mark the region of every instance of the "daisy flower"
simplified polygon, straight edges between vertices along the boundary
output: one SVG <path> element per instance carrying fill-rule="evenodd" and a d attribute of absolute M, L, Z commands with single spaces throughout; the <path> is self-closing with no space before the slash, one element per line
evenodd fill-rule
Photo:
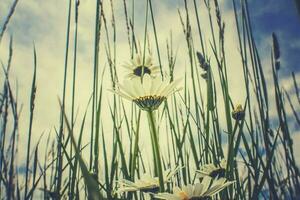
<path fill-rule="evenodd" d="M 181 187 L 183 188 L 175 187 L 174 187 L 172 195 L 171 193 L 162 193 L 154 194 L 154 197 L 159 199 L 174 200 L 209 200 L 215 195 L 225 188 L 233 183 L 232 181 L 228 181 L 224 178 L 218 179 L 212 179 L 211 177 L 207 176 L 203 178 L 203 180 L 199 183 L 194 184 L 196 185 L 191 185 L 191 184 Z"/>
<path fill-rule="evenodd" d="M 197 173 L 199 173 L 199 177 L 209 176 L 213 178 L 217 178 L 216 177 L 220 178 L 225 177 L 226 169 L 227 165 L 227 161 L 224 159 L 222 159 L 220 163 L 217 165 L 212 164 L 208 164 L 201 167 L 200 170 L 196 170 Z"/>
<path fill-rule="evenodd" d="M 126 78 L 132 79 L 135 78 L 140 78 L 144 75 L 147 74 L 151 76 L 153 78 L 157 75 L 158 75 L 160 71 L 159 66 L 157 66 L 153 65 L 152 58 L 151 56 L 146 57 L 143 66 L 143 58 L 141 55 L 137 54 L 136 54 L 132 60 L 128 63 L 128 62 L 123 65 L 127 72 Z"/>
<path fill-rule="evenodd" d="M 149 74 L 145 74 L 141 83 L 141 79 L 126 80 L 121 84 L 117 84 L 118 88 L 116 88 L 114 92 L 128 100 L 132 101 L 138 105 L 142 109 L 147 111 L 151 111 L 156 110 L 167 97 L 177 91 L 176 87 L 180 80 L 176 80 L 172 82 L 166 81 L 162 81 L 160 77 L 152 78 Z"/>
<path fill-rule="evenodd" d="M 242 120 L 244 118 L 245 114 L 245 112 L 242 106 L 243 105 L 238 104 L 234 110 L 232 112 L 232 118 L 238 121 L 238 120 Z"/>
<path fill-rule="evenodd" d="M 159 181 L 158 177 L 153 177 L 148 174 L 143 174 L 145 175 L 142 175 L 140 179 L 139 179 L 134 182 L 127 180 L 124 179 L 119 181 L 119 188 L 117 191 L 117 193 L 131 192 L 139 191 L 146 192 L 158 192 L 159 188 Z M 173 176 L 177 173 L 180 168 L 181 167 L 178 167 L 173 170 L 170 170 L 170 169 L 163 172 L 164 182 L 165 183 L 169 182 Z"/>

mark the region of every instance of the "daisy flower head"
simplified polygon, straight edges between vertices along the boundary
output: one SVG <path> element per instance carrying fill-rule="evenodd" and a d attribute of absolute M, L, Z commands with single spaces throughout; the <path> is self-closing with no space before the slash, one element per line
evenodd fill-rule
<path fill-rule="evenodd" d="M 124 179 L 119 181 L 118 180 L 119 188 L 117 191 L 117 193 L 131 192 L 139 191 L 146 192 L 150 192 L 154 193 L 159 191 L 159 181 L 158 177 L 153 177 L 148 174 L 143 174 L 140 179 L 138 179 L 134 182 L 127 180 Z M 163 172 L 164 181 L 165 183 L 169 182 L 172 178 L 178 171 L 181 168 L 179 167 L 178 167 L 173 170 L 169 169 Z"/>
<path fill-rule="evenodd" d="M 174 200 L 209 200 L 213 198 L 211 197 L 217 194 L 222 190 L 233 183 L 232 181 L 228 181 L 224 178 L 218 179 L 213 179 L 209 176 L 205 176 L 201 182 L 194 185 L 189 184 L 181 188 L 177 187 L 174 187 L 173 192 L 174 193 L 159 193 L 155 195 L 154 196 L 154 197 L 159 199 Z"/>
<path fill-rule="evenodd" d="M 128 100 L 132 101 L 138 105 L 142 110 L 148 111 L 152 111 L 158 109 L 162 102 L 167 99 L 168 96 L 172 94 L 178 90 L 177 86 L 180 81 L 179 79 L 175 80 L 176 81 L 171 82 L 164 80 L 164 81 L 159 77 L 151 78 L 151 76 L 145 73 L 142 80 L 140 79 L 125 80 L 122 84 L 117 84 L 118 87 L 113 91 Z"/>
<path fill-rule="evenodd" d="M 238 121 L 243 119 L 245 116 L 245 112 L 241 104 L 238 104 L 232 112 L 232 118 Z"/>
<path fill-rule="evenodd" d="M 132 79 L 135 78 L 140 78 L 144 75 L 147 74 L 151 76 L 153 78 L 157 75 L 158 75 L 160 71 L 159 66 L 157 66 L 153 65 L 153 61 L 151 56 L 149 56 L 145 57 L 145 61 L 144 58 L 140 54 L 136 54 L 130 62 L 127 62 L 122 66 L 126 69 L 127 73 L 126 78 Z"/>
<path fill-rule="evenodd" d="M 200 175 L 197 175 L 201 178 L 202 177 L 209 176 L 213 178 L 221 178 L 225 177 L 226 170 L 227 164 L 227 163 L 226 159 L 222 159 L 219 164 L 216 165 L 212 163 L 204 165 L 199 169 L 201 170 L 196 170 L 196 172 Z"/>

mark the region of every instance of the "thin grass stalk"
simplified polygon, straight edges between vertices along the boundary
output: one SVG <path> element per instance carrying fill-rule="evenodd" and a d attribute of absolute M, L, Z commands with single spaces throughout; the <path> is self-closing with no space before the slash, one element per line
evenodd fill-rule
<path fill-rule="evenodd" d="M 46 197 L 47 183 L 47 175 L 46 171 L 47 165 L 47 160 L 51 151 L 50 149 L 48 153 L 48 151 L 50 139 L 50 132 L 49 132 L 46 142 L 45 153 L 44 160 L 43 169 L 45 172 L 42 177 L 43 179 L 43 186 L 44 190 L 42 194 L 41 194 L 45 200 Z"/>
<path fill-rule="evenodd" d="M 76 156 L 78 160 L 80 168 L 84 178 L 84 181 L 86 185 L 88 193 L 88 199 L 93 200 L 100 200 L 104 199 L 98 187 L 98 183 L 95 179 L 89 172 L 87 167 L 80 154 L 80 150 L 77 145 L 69 123 L 67 120 L 65 113 L 63 111 L 64 117 L 64 118 L 66 121 L 66 126 L 69 132 L 72 144 L 74 145 L 74 149 L 76 153 Z"/>
<path fill-rule="evenodd" d="M 127 38 L 130 51 L 132 51 L 133 48 L 131 43 L 130 32 L 130 27 L 129 23 L 128 14 L 126 0 L 123 0 L 124 11 L 126 26 L 127 34 Z M 132 59 L 132 56 L 131 57 Z"/>
<path fill-rule="evenodd" d="M 58 139 L 57 145 L 57 157 L 58 157 L 56 169 L 55 182 L 55 191 L 58 195 L 58 197 L 60 192 L 62 181 L 62 172 L 63 160 L 62 149 L 61 145 L 63 140 L 63 133 L 64 125 L 63 114 L 61 113 L 60 119 L 60 123 Z M 65 53 L 64 72 L 63 84 L 62 99 L 62 112 L 66 111 L 65 110 L 66 88 L 67 82 L 68 57 L 69 53 L 69 39 L 70 35 L 71 15 L 71 0 L 69 0 L 68 7 L 67 27 L 66 36 L 66 44 Z"/>
<path fill-rule="evenodd" d="M 245 8 L 245 1 L 243 1 L 242 4 L 242 14 L 243 24 L 243 28 L 245 27 L 248 45 L 249 45 L 250 59 L 251 57 L 252 68 L 255 80 L 254 82 L 256 90 L 255 89 L 256 99 L 258 103 L 262 123 L 264 120 L 265 116 L 263 112 L 264 108 L 263 103 L 263 99 L 260 85 L 260 79 L 258 67 L 257 67 L 259 63 L 257 58 L 257 54 L 256 54 L 254 45 L 253 40 L 251 27 L 248 20 L 248 14 L 246 9 Z M 264 141 L 268 141 L 267 134 L 263 134 L 265 137 Z M 256 195 L 258 195 L 258 193 L 256 191 L 252 192 Z M 262 124 L 263 128 L 264 131 L 265 129 L 265 124 Z M 267 144 L 269 144 L 269 142 L 264 143 Z M 245 47 L 245 43 L 244 41 L 244 45 Z M 255 186 L 254 190 L 256 188 Z"/>
<path fill-rule="evenodd" d="M 160 53 L 158 40 L 156 28 L 154 16 L 152 6 L 152 2 L 151 0 L 147 0 L 149 1 L 149 5 L 151 17 L 152 20 L 153 30 L 155 38 L 156 47 L 159 63 L 160 70 L 162 79 L 164 78 L 163 74 L 162 65 Z"/>
<path fill-rule="evenodd" d="M 10 20 L 14 13 L 17 5 L 19 1 L 20 0 L 14 0 L 14 1 L 11 6 L 9 11 L 8 15 L 7 15 L 3 25 L 2 26 L 0 32 L 0 43 L 1 45 L 2 38 L 8 25 Z"/>
<path fill-rule="evenodd" d="M 194 75 L 193 55 L 192 42 L 191 28 L 190 23 L 189 14 L 187 6 L 187 1 L 185 0 L 184 1 L 186 16 L 186 27 L 184 30 L 185 33 L 188 50 L 190 65 L 192 84 L 192 87 L 194 99 L 194 103 L 196 114 L 196 121 L 195 121 L 197 126 L 200 126 L 200 116 L 198 108 L 198 102 L 197 98 L 196 85 Z M 201 149 L 201 138 L 200 134 L 201 129 L 199 129 L 198 132 L 198 141 L 199 149 Z M 204 159 L 207 159 L 206 156 Z M 207 160 L 205 161 L 208 162 Z"/>
<path fill-rule="evenodd" d="M 109 35 L 110 35 L 108 29 L 107 21 L 103 8 L 103 4 L 101 7 L 101 16 L 103 20 L 104 27 L 106 36 L 106 40 L 107 44 L 105 50 L 110 72 L 110 73 L 111 82 L 114 89 L 115 85 L 115 73 L 116 75 L 114 68 L 115 70 L 115 68 L 113 64 L 111 52 L 110 38 Z"/>
<path fill-rule="evenodd" d="M 187 126 L 182 126 L 184 127 L 183 132 L 183 136 L 180 135 L 181 131 L 179 126 L 180 124 L 179 125 L 178 111 L 182 117 L 182 113 L 180 109 L 179 111 L 177 110 L 176 99 L 174 95 L 172 100 L 173 106 L 173 120 L 170 118 L 170 126 L 173 127 L 172 129 L 173 134 L 175 137 L 177 153 L 177 159 L 176 166 L 180 165 L 182 166 L 184 166 L 185 161 L 184 158 L 184 150 L 183 146 L 185 141 L 186 130 Z M 186 169 L 184 168 L 182 168 L 182 177 L 184 184 L 187 184 L 187 176 Z M 169 110 L 167 106 L 167 112 Z M 168 115 L 170 117 L 169 112 Z"/>
<path fill-rule="evenodd" d="M 97 94 L 96 96 L 98 77 L 99 54 L 100 44 L 100 39 L 101 23 L 102 9 L 103 5 L 102 4 L 102 0 L 97 0 L 96 3 L 96 7 L 95 26 L 94 45 L 94 54 L 93 73 L 93 81 L 92 100 L 92 104 L 91 121 L 91 125 L 90 144 L 90 150 L 89 167 L 90 171 L 92 169 L 93 157 L 93 150 L 94 144 L 93 146 L 94 136 L 94 124 L 96 112 Z"/>
<path fill-rule="evenodd" d="M 37 61 L 36 50 L 34 46 L 34 53 L 33 51 L 34 57 L 34 67 L 32 83 L 30 99 L 30 109 L 29 122 L 28 133 L 27 146 L 26 163 L 25 182 L 25 187 L 24 194 L 25 198 L 27 196 L 28 186 L 28 181 L 29 165 L 30 159 L 29 161 L 30 154 L 31 140 L 32 130 L 34 111 L 35 102 L 36 90 L 36 79 Z"/>
<path fill-rule="evenodd" d="M 293 81 L 296 95 L 297 99 L 300 105 L 300 94 L 298 85 L 296 79 L 295 74 L 296 73 L 292 72 Z"/>
<path fill-rule="evenodd" d="M 37 166 L 38 164 L 38 148 L 39 144 L 37 144 L 34 152 L 33 168 L 33 178 L 32 182 L 35 183 L 36 181 Z M 33 195 L 34 196 L 32 193 L 31 199 L 33 199 Z"/>
<path fill-rule="evenodd" d="M 130 175 L 132 181 L 134 181 L 136 167 L 137 165 L 137 160 L 139 148 L 138 144 L 139 142 L 140 126 L 141 110 L 139 110 L 138 113 L 137 124 L 135 133 L 134 148 L 131 162 Z"/>
<path fill-rule="evenodd" d="M 114 72 L 114 82 L 117 81 L 118 81 L 117 71 L 116 69 L 116 65 L 117 51 L 116 51 L 117 49 L 116 44 L 117 46 L 116 40 L 117 42 L 116 26 L 115 18 L 114 13 L 114 9 L 113 2 L 114 1 L 110 0 L 110 3 L 112 16 L 111 19 L 112 17 L 111 23 L 113 31 L 113 63 L 112 61 Z"/>
<path fill-rule="evenodd" d="M 236 26 L 237 33 L 239 40 L 239 44 L 241 57 L 242 61 L 244 76 L 245 85 L 246 89 L 246 93 L 248 98 L 248 107 L 249 113 L 248 113 L 250 124 L 250 128 L 251 126 L 250 132 L 253 133 L 253 122 L 252 118 L 253 118 L 251 110 L 252 110 L 251 101 L 249 87 L 249 81 L 250 83 L 249 76 L 250 76 L 248 66 L 248 60 L 246 44 L 245 33 L 245 23 L 241 23 L 243 24 L 243 31 L 242 29 L 243 37 L 243 44 L 242 42 L 241 35 L 240 31 L 238 18 L 236 5 L 235 0 L 232 0 L 232 2 L 234 10 Z M 242 17 L 244 17 L 244 13 L 243 12 Z M 244 21 L 243 18 L 242 21 Z"/>
<path fill-rule="evenodd" d="M 253 37 L 251 23 L 249 15 L 248 1 L 244 0 L 244 8 L 245 10 L 247 23 L 249 32 L 250 44 L 252 46 L 254 58 L 255 60 L 255 65 L 254 65 L 256 73 L 258 94 L 258 99 L 260 107 L 260 113 L 263 130 L 264 134 L 263 133 L 267 157 L 269 158 L 270 153 L 271 153 L 269 144 L 270 144 L 269 131 L 269 127 L 268 106 L 268 95 L 267 93 L 265 80 L 257 50 Z M 267 181 L 270 188 L 270 194 L 273 198 L 277 199 L 278 198 L 276 194 L 275 189 L 274 181 L 272 181 L 272 165 L 270 165 L 269 169 L 266 169 L 270 171 L 268 177 Z"/>
<path fill-rule="evenodd" d="M 116 124 L 118 123 L 115 111 L 115 109 L 112 109 L 110 106 L 110 110 L 111 116 L 113 120 L 114 135 L 116 136 L 116 144 L 118 145 L 120 153 L 119 152 L 121 159 L 122 167 L 121 169 L 126 179 L 129 179 L 129 175 L 127 166 L 126 162 L 125 155 L 123 148 L 123 143 L 122 145 L 120 134 L 121 136 L 120 125 Z"/>
<path fill-rule="evenodd" d="M 146 0 L 146 4 L 145 19 L 144 34 L 143 49 L 143 56 L 142 69 L 141 74 L 142 74 L 141 78 L 141 82 L 143 81 L 144 69 L 145 65 L 144 67 L 145 63 L 146 55 L 146 46 L 147 36 L 148 20 L 148 14 L 149 6 L 149 2 L 150 1 Z"/>
<path fill-rule="evenodd" d="M 272 63 L 272 67 L 273 75 L 275 90 L 276 105 L 278 114 L 279 121 L 284 140 L 283 144 L 285 156 L 285 158 L 287 166 L 287 171 L 290 184 L 290 190 L 292 186 L 291 182 L 292 180 L 295 187 L 297 193 L 299 194 L 298 188 L 300 187 L 298 178 L 299 176 L 299 172 L 297 167 L 295 163 L 292 140 L 290 136 L 290 133 L 287 122 L 286 112 L 285 110 L 281 92 L 279 88 L 278 78 L 278 74 L 276 70 L 276 66 L 273 61 Z M 291 196 L 294 196 L 292 189 L 291 191 Z"/>
<path fill-rule="evenodd" d="M 15 186 L 14 182 L 15 178 L 15 167 L 16 145 L 16 138 L 18 130 L 18 121 L 17 106 L 17 102 L 16 102 L 13 100 L 12 99 L 11 104 L 14 121 L 13 130 L 12 132 L 11 147 L 10 164 L 8 173 L 7 198 L 8 200 L 13 199 L 15 199 Z M 13 99 L 13 97 L 11 91 L 10 94 L 10 98 Z"/>
<path fill-rule="evenodd" d="M 216 49 L 217 49 L 215 36 L 214 32 L 215 33 L 212 20 L 211 9 L 210 2 L 209 0 L 205 0 L 204 2 L 206 6 L 208 11 L 209 21 L 211 34 L 213 42 L 213 48 Z"/>
<path fill-rule="evenodd" d="M 113 192 L 112 194 L 113 180 L 114 174 L 109 174 L 108 160 L 107 153 L 107 149 L 104 135 L 103 126 L 102 127 L 102 134 L 101 132 L 102 138 L 103 155 L 104 161 L 104 168 L 105 172 L 104 175 L 105 179 L 105 183 L 107 184 L 106 190 L 107 198 L 112 198 Z M 117 152 L 117 145 L 114 145 L 112 154 L 113 154 L 112 158 L 111 169 L 112 167 L 111 172 L 114 172 L 117 167 L 117 164 L 115 160 Z"/>
<path fill-rule="evenodd" d="M 205 49 L 204 50 L 204 45 L 202 33 L 200 22 L 198 11 L 197 6 L 196 0 L 193 0 L 196 17 L 197 23 L 198 32 L 201 46 L 202 53 L 204 57 L 206 56 Z"/>
<path fill-rule="evenodd" d="M 102 80 L 101 82 L 99 94 L 99 99 L 97 103 L 97 107 L 96 118 L 95 130 L 94 155 L 94 176 L 98 181 L 99 173 L 99 144 L 100 140 L 99 136 L 100 132 L 100 119 L 101 109 L 102 101 L 103 87 L 103 83 L 104 69 L 102 75 L 101 80 Z"/>
<path fill-rule="evenodd" d="M 1 127 L 1 134 L 2 132 L 0 139 L 1 137 L 0 156 L 0 169 L 2 172 L 2 168 L 4 164 L 5 166 L 5 156 L 4 154 L 5 150 L 6 136 L 8 120 L 9 100 L 9 73 L 12 59 L 13 55 L 13 38 L 12 36 L 10 37 L 9 50 L 8 61 L 6 69 L 5 70 L 2 62 L 2 66 L 4 71 L 5 77 L 3 91 L 2 95 L 3 94 L 1 102 L 1 108 L 0 108 L 3 121 L 3 123 Z M 0 181 L 0 192 L 1 194 L 2 185 L 2 181 Z"/>
<path fill-rule="evenodd" d="M 75 119 L 74 121 L 75 103 L 75 98 L 76 84 L 76 80 L 77 62 L 77 50 L 78 32 L 78 28 L 79 10 L 78 12 L 79 5 L 79 1 L 77 0 L 74 1 L 75 17 L 75 24 L 74 43 L 74 52 L 73 57 L 74 55 L 73 62 L 73 68 L 72 87 L 72 91 L 71 110 L 71 127 L 73 132 L 74 127 Z M 68 191 L 70 192 L 69 195 L 70 195 L 69 198 L 72 199 L 73 199 L 74 187 L 72 188 L 71 183 L 71 181 L 69 181 L 69 186 Z M 69 172 L 69 176 L 71 180 L 72 178 L 73 175 L 72 170 L 70 167 Z M 70 153 L 71 157 L 73 153 L 73 147 L 74 146 L 70 145 Z M 76 175 L 76 170 L 75 172 L 75 177 Z"/>

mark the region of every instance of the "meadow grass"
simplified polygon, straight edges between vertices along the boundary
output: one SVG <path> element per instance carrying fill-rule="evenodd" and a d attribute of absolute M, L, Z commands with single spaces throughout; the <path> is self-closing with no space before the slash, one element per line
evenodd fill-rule
<path fill-rule="evenodd" d="M 198 182 L 201 178 L 195 176 L 195 171 L 200 170 L 203 165 L 211 163 L 218 166 L 223 158 L 227 160 L 224 178 L 235 182 L 213 198 L 216 199 L 300 199 L 299 169 L 295 160 L 292 133 L 289 121 L 291 117 L 300 125 L 298 110 L 300 99 L 299 87 L 294 72 L 291 77 L 295 90 L 293 94 L 287 92 L 280 82 L 280 45 L 275 32 L 272 36 L 274 46 L 270 52 L 271 66 L 263 66 L 253 34 L 251 16 L 247 0 L 232 0 L 239 48 L 240 66 L 244 74 L 236 74 L 243 77 L 246 98 L 244 102 L 233 102 L 229 74 L 236 73 L 229 68 L 228 53 L 225 47 L 226 39 L 225 34 L 226 30 L 218 0 L 191 1 L 183 0 L 184 8 L 178 10 L 178 17 L 186 45 L 187 55 L 177 55 L 173 42 L 172 32 L 166 43 L 166 51 L 167 59 L 163 57 L 158 24 L 153 5 L 159 1 L 145 0 L 145 19 L 144 32 L 141 44 L 137 41 L 135 20 L 137 16 L 135 8 L 135 0 L 128 1 L 96 0 L 95 9 L 94 53 L 91 95 L 82 119 L 77 118 L 76 111 L 78 31 L 80 16 L 80 0 L 69 0 L 67 13 L 65 59 L 60 100 L 60 117 L 58 129 L 48 135 L 45 152 L 40 152 L 38 143 L 32 144 L 34 120 L 34 111 L 37 86 L 36 79 L 38 75 L 38 51 L 33 46 L 33 74 L 29 108 L 29 121 L 26 147 L 18 146 L 19 103 L 16 97 L 18 93 L 11 88 L 9 73 L 13 56 L 13 37 L 10 41 L 8 61 L 2 63 L 4 78 L 0 101 L 1 120 L 0 149 L 0 199 L 144 199 L 153 197 L 141 191 L 117 193 L 121 179 L 136 182 L 145 172 L 159 178 L 159 191 L 172 192 L 172 188 Z M 179 56 L 185 56 L 188 62 L 182 78 L 182 90 L 171 95 L 156 111 L 143 111 L 133 103 L 129 104 L 116 94 L 106 91 L 103 81 L 105 74 L 109 75 L 112 89 L 117 89 L 120 75 L 117 59 L 118 35 L 114 7 L 115 3 L 122 3 L 124 8 L 124 16 L 122 23 L 125 23 L 128 45 L 131 59 L 137 52 L 142 55 L 142 75 L 145 69 L 146 55 L 151 53 L 156 56 L 161 79 L 176 80 L 177 61 Z M 148 132 L 140 127 L 148 125 L 151 138 L 149 142 L 153 155 L 141 150 L 140 142 Z M 14 1 L 0 33 L 0 41 L 13 14 L 18 1 Z M 25 172 L 20 173 L 16 155 L 26 151 Z M 179 168 L 178 172 L 169 182 L 164 183 L 163 170 Z M 207 12 L 209 31 L 203 32 L 203 22 L 199 14 L 200 7 Z M 112 124 L 110 138 L 104 131 L 105 125 L 104 121 L 109 119 Z M 265 68 L 271 68 L 273 83 L 267 82 L 265 75 Z M 107 72 L 99 59 L 100 50 L 105 52 Z M 276 116 L 270 116 L 270 103 L 276 104 Z M 103 95 L 109 95 L 111 100 L 109 105 L 103 103 Z M 73 62 L 69 63 L 71 41 L 73 45 Z M 90 137 L 88 144 L 82 142 L 82 137 Z M 147 112 L 149 125 L 142 120 Z M 67 90 L 71 90 L 71 99 L 66 96 Z M 274 96 L 270 99 L 269 90 L 274 90 Z M 91 117 L 91 124 L 86 123 L 87 115 Z M 292 102 L 291 95 L 298 99 L 297 103 Z M 109 113 L 102 113 L 103 108 L 108 107 Z M 287 111 L 289 107 L 292 111 L 292 116 L 288 116 Z M 68 74 L 68 67 L 72 67 L 72 75 Z M 66 110 L 66 105 L 71 105 L 70 112 Z M 52 142 L 50 134 L 57 136 Z M 155 47 L 155 54 L 151 48 L 152 42 Z M 110 9 L 110 11 L 104 10 L 104 4 Z M 46 154 L 44 158 L 38 157 L 42 153 Z M 163 67 L 163 60 L 169 64 Z M 74 33 L 74 41 L 69 40 Z M 105 43 L 105 48 L 101 48 L 101 43 Z M 241 104 L 238 111 L 236 105 Z"/>

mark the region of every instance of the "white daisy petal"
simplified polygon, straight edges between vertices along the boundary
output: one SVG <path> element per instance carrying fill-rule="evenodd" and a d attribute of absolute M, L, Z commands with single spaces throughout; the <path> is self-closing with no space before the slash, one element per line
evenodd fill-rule
<path fill-rule="evenodd" d="M 192 197 L 193 195 L 193 186 L 190 184 L 189 184 L 184 188 L 186 189 L 183 189 L 186 193 L 188 197 Z"/>
<path fill-rule="evenodd" d="M 203 185 L 200 183 L 196 183 L 194 189 L 193 195 L 196 196 L 200 196 L 202 193 Z"/>
<path fill-rule="evenodd" d="M 151 95 L 152 77 L 151 79 L 150 75 L 146 74 L 143 76 L 143 84 L 144 94 L 147 95 Z"/>
<path fill-rule="evenodd" d="M 205 191 L 206 192 L 207 191 L 210 185 L 212 179 L 208 176 L 204 177 L 201 183 L 203 186 L 201 195 L 203 195 Z"/>
<path fill-rule="evenodd" d="M 198 177 L 210 176 L 213 178 L 220 177 L 218 178 L 224 177 L 226 172 L 227 162 L 225 159 L 222 159 L 219 164 L 212 164 L 212 163 L 201 166 L 200 170 L 195 171 L 198 173 Z"/>
<path fill-rule="evenodd" d="M 148 56 L 145 61 L 145 65 L 148 66 L 152 65 L 152 60 L 151 56 Z"/>
<path fill-rule="evenodd" d="M 159 187 L 159 181 L 158 177 L 153 177 L 148 174 L 143 174 L 140 179 L 138 179 L 134 182 L 124 179 L 117 181 L 119 188 L 119 189 L 115 192 L 120 194 L 122 193 L 132 191 L 136 191 L 149 192 L 158 191 Z M 169 177 L 169 179 L 164 179 L 165 184 L 166 183 L 173 177 Z M 167 173 L 171 170 L 166 170 L 168 171 L 164 171 L 164 173 Z"/>
<path fill-rule="evenodd" d="M 116 91 L 112 90 L 112 92 L 118 95 L 119 95 L 124 98 L 130 101 L 132 100 L 132 97 L 120 91 Z"/>
<path fill-rule="evenodd" d="M 158 66 L 153 65 L 151 56 L 149 56 L 143 60 L 143 56 L 139 54 L 135 54 L 137 55 L 134 55 L 133 59 L 131 59 L 129 63 L 127 62 L 124 63 L 123 67 L 125 68 L 127 75 L 124 76 L 131 79 L 136 78 L 140 78 L 144 75 L 147 74 L 151 76 L 152 77 L 156 77 L 160 72 L 160 70 Z"/>
<path fill-rule="evenodd" d="M 161 199 L 172 199 L 174 194 L 180 200 L 201 199 L 205 199 L 211 197 L 215 195 L 225 188 L 233 183 L 233 182 L 228 181 L 225 179 L 221 179 L 221 181 L 217 179 L 213 179 L 207 176 L 206 175 L 201 182 L 194 185 L 192 185 L 182 186 L 182 190 L 178 187 L 174 187 L 173 192 L 172 194 L 164 193 L 159 193 L 153 196 L 158 198 L 160 197 L 164 197 Z"/>
<path fill-rule="evenodd" d="M 119 88 L 117 93 L 121 96 L 127 99 L 131 98 L 131 100 L 137 104 L 141 109 L 148 111 L 152 110 L 156 110 L 161 105 L 163 101 L 165 101 L 170 94 L 176 92 L 175 88 L 178 83 L 177 80 L 171 83 L 167 80 L 162 81 L 160 77 L 153 78 L 148 74 L 144 74 L 142 82 L 141 79 L 137 79 L 125 80 L 123 84 L 121 85 L 117 83 Z"/>
<path fill-rule="evenodd" d="M 136 94 L 135 97 L 136 98 L 143 96 L 144 96 L 144 90 L 140 79 L 134 79 L 130 81 L 131 82 L 127 84 L 126 87 L 130 87 L 135 93 Z"/>
<path fill-rule="evenodd" d="M 125 81 L 123 85 L 119 84 L 116 85 L 121 89 L 119 89 L 122 93 L 126 94 L 131 97 L 133 98 L 131 99 L 135 98 L 136 94 L 128 88 L 123 86 L 124 85 L 126 84 Z"/>

